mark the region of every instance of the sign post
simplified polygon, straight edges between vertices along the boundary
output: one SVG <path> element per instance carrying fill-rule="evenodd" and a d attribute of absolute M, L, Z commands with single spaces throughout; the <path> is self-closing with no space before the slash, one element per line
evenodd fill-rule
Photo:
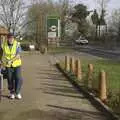
<path fill-rule="evenodd" d="M 47 34 L 48 42 L 48 46 L 54 46 L 58 47 L 59 46 L 60 34 L 60 20 L 58 16 L 47 16 Z"/>

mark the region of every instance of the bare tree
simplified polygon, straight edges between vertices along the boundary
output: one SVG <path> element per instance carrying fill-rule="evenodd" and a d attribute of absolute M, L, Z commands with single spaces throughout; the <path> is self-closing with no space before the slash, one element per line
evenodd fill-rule
<path fill-rule="evenodd" d="M 25 13 L 23 12 L 25 12 L 23 7 L 24 5 L 23 1 L 21 0 L 0 0 L 0 10 L 1 14 L 0 15 L 0 19 L 2 23 L 8 30 L 8 31 L 13 33 L 17 32 L 17 31 L 20 27 L 22 24 L 24 20 Z"/>
<path fill-rule="evenodd" d="M 116 35 L 118 33 L 120 25 L 120 9 L 117 9 L 113 11 L 111 16 L 109 20 L 109 24 L 111 25 L 109 25 L 110 27 L 114 32 Z"/>
<path fill-rule="evenodd" d="M 61 40 L 64 40 L 65 35 L 65 31 L 66 19 L 67 14 L 68 16 L 69 8 L 69 2 L 71 1 L 67 0 L 59 0 L 58 2 L 59 6 L 59 10 L 58 8 L 59 12 L 61 21 Z"/>
<path fill-rule="evenodd" d="M 104 9 L 106 9 L 107 5 L 110 0 L 93 0 L 96 2 L 99 12 L 100 12 Z"/>
<path fill-rule="evenodd" d="M 27 18 L 26 16 L 27 22 L 25 25 L 26 25 L 26 31 L 28 35 L 28 39 L 30 35 L 31 42 L 34 42 L 38 47 L 39 49 L 40 44 L 45 43 L 46 41 L 46 18 L 47 14 L 51 12 L 52 10 L 53 12 L 53 7 L 51 2 L 49 1 L 51 3 L 49 3 L 45 1 L 39 0 L 33 0 L 35 1 L 31 1 L 31 5 L 32 4 L 30 8 L 28 9 Z"/>
<path fill-rule="evenodd" d="M 120 47 L 120 9 L 116 9 L 116 11 L 115 9 L 109 19 L 109 25 L 108 29 L 110 38 L 110 40 L 112 43 L 113 44 L 114 42 L 116 48 L 116 45 L 119 45 Z"/>
<path fill-rule="evenodd" d="M 96 38 L 96 37 L 98 38 L 100 38 L 101 36 L 101 26 L 105 26 L 106 28 L 106 33 L 107 31 L 107 24 L 105 19 L 106 15 L 106 9 L 107 5 L 110 0 L 94 0 L 96 3 L 96 9 L 97 9 L 99 14 L 98 15 L 98 21 L 96 25 L 96 35 L 95 40 Z M 98 31 L 98 35 L 97 35 L 97 33 Z M 100 37 L 97 37 L 97 36 L 100 35 L 98 36 Z M 97 14 L 97 11 L 96 12 Z"/>
<path fill-rule="evenodd" d="M 46 32 L 47 34 L 46 29 L 46 19 L 47 15 L 52 15 L 59 16 L 61 18 L 62 38 L 64 39 L 65 32 L 66 16 L 68 13 L 69 4 L 69 0 L 61 0 L 57 1 L 49 0 L 31 0 L 31 4 L 32 4 L 31 8 L 28 9 L 28 13 L 27 20 L 30 21 L 30 24 L 27 25 L 26 33 L 27 32 L 33 35 L 34 36 L 34 40 L 33 41 L 38 45 L 42 43 L 43 40 L 44 42 L 47 38 L 45 37 L 47 37 Z"/>

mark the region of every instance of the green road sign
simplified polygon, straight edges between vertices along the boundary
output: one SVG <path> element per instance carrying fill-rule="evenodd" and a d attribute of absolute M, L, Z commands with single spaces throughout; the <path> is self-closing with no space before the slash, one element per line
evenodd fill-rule
<path fill-rule="evenodd" d="M 60 33 L 60 22 L 58 21 L 60 21 L 58 16 L 47 16 L 47 28 L 48 38 L 54 38 L 59 37 Z"/>

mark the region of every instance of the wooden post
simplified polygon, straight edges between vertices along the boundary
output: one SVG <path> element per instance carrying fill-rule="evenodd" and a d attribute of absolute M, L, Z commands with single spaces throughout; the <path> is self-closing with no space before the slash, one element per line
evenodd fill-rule
<path fill-rule="evenodd" d="M 73 56 L 70 60 L 70 67 L 71 73 L 72 71 L 75 75 L 75 61 Z"/>
<path fill-rule="evenodd" d="M 47 47 L 45 47 L 44 50 L 44 54 L 47 54 Z"/>
<path fill-rule="evenodd" d="M 66 71 L 70 71 L 70 65 L 69 60 L 69 56 L 65 56 L 65 69 Z"/>
<path fill-rule="evenodd" d="M 82 73 L 80 60 L 76 60 L 76 75 L 77 79 L 81 80 L 82 78 Z"/>
<path fill-rule="evenodd" d="M 102 70 L 100 73 L 100 79 L 99 86 L 99 90 L 100 94 L 99 95 L 101 96 L 99 96 L 101 100 L 101 101 L 105 102 L 107 98 L 107 94 L 106 81 L 106 73 Z"/>
<path fill-rule="evenodd" d="M 88 87 L 92 88 L 93 84 L 92 85 L 93 81 L 93 72 L 94 68 L 92 64 L 89 64 L 88 67 Z"/>
<path fill-rule="evenodd" d="M 0 74 L 0 102 L 2 98 L 2 96 L 3 84 L 3 76 L 4 75 Z"/>

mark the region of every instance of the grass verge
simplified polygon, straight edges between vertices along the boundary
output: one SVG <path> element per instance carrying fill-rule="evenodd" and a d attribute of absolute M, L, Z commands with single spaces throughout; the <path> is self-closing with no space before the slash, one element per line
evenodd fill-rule
<path fill-rule="evenodd" d="M 94 65 L 94 70 L 93 79 L 94 83 L 93 85 L 95 90 L 98 90 L 99 84 L 99 76 L 100 70 L 104 70 L 107 74 L 107 88 L 108 100 L 107 105 L 113 109 L 119 116 L 120 114 L 120 62 L 118 62 L 110 60 L 91 60 L 83 59 L 85 60 L 81 60 L 82 70 L 83 74 L 83 78 L 82 80 L 84 84 L 84 87 L 88 86 L 86 84 L 88 69 L 88 64 L 90 63 Z M 60 64 L 63 69 L 64 67 L 64 62 L 61 62 Z"/>

